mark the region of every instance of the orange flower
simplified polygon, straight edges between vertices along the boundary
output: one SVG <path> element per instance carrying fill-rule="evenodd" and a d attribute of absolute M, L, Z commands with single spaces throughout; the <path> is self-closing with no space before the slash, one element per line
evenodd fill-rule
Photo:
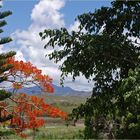
<path fill-rule="evenodd" d="M 8 58 L 7 60 L 7 64 L 9 64 L 13 65 L 13 68 L 8 72 L 12 74 L 10 75 L 14 75 L 18 74 L 22 77 L 19 78 L 25 78 L 29 77 L 33 79 L 30 81 L 38 82 L 38 84 L 42 87 L 45 92 L 52 93 L 54 92 L 52 85 L 49 83 L 52 83 L 52 78 L 51 78 L 47 75 L 42 75 L 42 71 L 38 69 L 29 62 L 17 61 L 13 58 Z M 15 83 L 13 83 L 13 87 L 16 89 L 18 89 L 22 88 L 23 84 L 21 87 L 21 84 Z M 19 74 L 20 73 L 22 74 Z"/>

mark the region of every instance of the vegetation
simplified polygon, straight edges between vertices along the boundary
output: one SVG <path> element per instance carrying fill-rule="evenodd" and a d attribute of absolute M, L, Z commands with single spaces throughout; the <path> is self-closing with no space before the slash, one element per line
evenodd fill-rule
<path fill-rule="evenodd" d="M 61 48 L 53 51 L 49 56 L 50 59 L 54 59 L 56 63 L 63 60 L 63 63 L 60 68 L 62 72 L 61 79 L 61 85 L 69 73 L 73 75 L 73 79 L 82 74 L 89 80 L 94 80 L 93 92 L 91 97 L 86 100 L 82 98 L 77 100 L 76 97 L 64 97 L 62 98 L 54 96 L 46 96 L 42 98 L 38 96 L 30 95 L 23 93 L 16 94 L 19 89 L 34 84 L 39 86 L 43 92 L 53 93 L 52 80 L 48 75 L 43 75 L 41 70 L 34 66 L 29 62 L 18 61 L 14 59 L 15 52 L 9 52 L 0 54 L 0 135 L 0 139 L 10 135 L 14 140 L 15 138 L 19 139 L 29 137 L 33 137 L 33 139 L 61 139 L 65 138 L 70 139 L 82 138 L 87 139 L 96 138 L 119 139 L 139 139 L 140 125 L 140 50 L 140 44 L 139 40 L 140 36 L 140 1 L 127 1 L 129 0 L 119 1 L 115 1 L 111 2 L 111 7 L 102 7 L 92 12 L 78 16 L 79 27 L 78 31 L 69 32 L 66 28 L 52 30 L 48 29 L 40 33 L 41 38 L 44 39 L 50 36 L 50 39 L 44 48 L 58 46 Z M 7 24 L 5 18 L 12 14 L 11 10 L 10 11 L 0 12 L 0 33 L 4 32 L 1 28 Z M 3 45 L 12 41 L 11 37 L 0 37 L 0 45 Z M 73 120 L 72 126 L 68 126 L 69 120 L 65 121 L 67 118 L 67 113 L 71 112 L 72 111 L 68 118 Z M 79 121 L 77 126 L 74 127 L 76 121 Z M 48 122 L 49 126 L 44 124 Z M 62 108 L 66 112 L 61 111 Z"/>
<path fill-rule="evenodd" d="M 85 138 L 83 136 L 84 124 L 83 120 L 79 120 L 76 124 L 76 126 L 75 127 L 73 122 L 68 126 L 67 127 L 65 120 L 61 119 L 62 118 L 58 118 L 48 117 L 44 116 L 45 124 L 43 127 L 36 129 L 35 133 L 35 137 L 34 139 L 38 140 L 55 139 L 81 139 Z M 55 96 L 55 94 L 53 95 L 43 95 L 42 99 L 43 98 L 44 98 L 46 102 L 56 107 L 59 107 L 61 110 L 68 111 L 69 114 L 75 106 L 76 107 L 80 105 L 80 104 L 85 102 L 85 99 L 77 97 L 65 97 Z M 7 139 L 9 138 L 11 139 L 22 140 L 22 138 L 16 135 L 7 129 L 2 127 L 0 129 L 1 131 L 6 133 Z M 26 130 L 26 134 L 28 134 L 28 138 L 26 139 L 32 139 L 33 133 L 32 131 L 28 130 Z M 66 103 L 68 103 L 68 104 L 64 106 L 62 100 Z M 9 135 L 8 136 L 8 131 L 9 133 Z"/>
<path fill-rule="evenodd" d="M 78 31 L 74 31 L 70 32 L 65 28 L 58 29 L 52 30 L 47 30 L 47 29 L 40 33 L 41 38 L 44 39 L 50 36 L 50 39 L 44 48 L 51 46 L 55 49 L 55 46 L 63 47 L 63 49 L 56 50 L 48 56 L 50 59 L 54 59 L 56 63 L 63 59 L 64 61 L 60 68 L 62 72 L 61 83 L 69 73 L 73 75 L 73 79 L 81 74 L 85 76 L 87 79 L 91 79 L 95 81 L 95 85 L 93 87 L 93 93 L 91 97 L 86 102 L 86 103 L 73 110 L 72 114 L 72 118 L 77 120 L 82 117 L 86 118 L 85 119 L 85 125 L 84 138 L 88 139 L 91 138 L 104 138 L 106 137 L 111 139 L 120 138 L 140 138 L 139 134 L 140 130 L 140 112 L 139 105 L 140 107 L 139 76 L 140 75 L 139 70 L 140 55 L 139 49 L 140 45 L 138 41 L 140 34 L 140 25 L 139 27 L 140 19 L 139 17 L 140 13 L 140 1 L 131 1 L 126 0 L 122 1 L 115 1 L 111 2 L 112 7 L 103 7 L 92 12 L 78 16 L 77 19 L 80 23 Z"/>

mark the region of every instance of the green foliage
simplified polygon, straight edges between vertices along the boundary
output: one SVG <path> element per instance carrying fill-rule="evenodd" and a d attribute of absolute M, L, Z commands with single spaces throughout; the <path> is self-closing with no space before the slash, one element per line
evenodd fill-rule
<path fill-rule="evenodd" d="M 7 80 L 7 75 L 4 73 L 13 67 L 10 65 L 5 65 L 6 63 L 6 59 L 13 56 L 14 54 L 15 56 L 15 52 L 11 52 L 13 51 L 6 53 L 4 53 L 0 54 L 0 83 L 1 83 Z M 4 12 L 0 12 L 0 27 L 2 27 L 6 25 L 7 24 L 5 20 L 3 19 L 6 17 L 12 14 L 11 13 L 10 11 L 6 11 Z M 0 91 L 0 101 L 3 101 L 8 98 L 12 95 L 11 93 L 6 91 L 2 89 Z M 0 106 L 0 123 L 4 122 L 11 119 L 12 117 L 12 115 L 10 114 L 6 116 L 7 117 L 2 116 L 1 112 L 3 111 L 3 106 Z M 7 43 L 11 41 L 12 41 L 12 39 L 8 37 L 3 37 L 5 38 L 1 38 L 0 41 L 0 45 L 6 44 Z M 0 136 L 2 136 L 9 133 L 4 132 L 0 132 Z M 0 33 L 4 32 L 2 31 L 4 30 L 0 29 Z"/>
<path fill-rule="evenodd" d="M 47 37 L 51 37 L 45 47 L 52 46 L 52 47 L 59 46 L 60 48 L 49 54 L 49 59 L 54 59 L 56 63 L 64 59 L 64 61 L 60 68 L 62 72 L 62 82 L 69 73 L 72 74 L 74 79 L 81 74 L 85 76 L 87 79 L 91 79 L 95 81 L 91 98 L 87 99 L 86 103 L 73 110 L 71 117 L 76 120 L 82 117 L 86 118 L 85 119 L 85 139 L 94 138 L 106 137 L 111 139 L 118 138 L 140 138 L 139 135 L 140 128 L 139 119 L 140 112 L 139 108 L 140 104 L 139 77 L 140 75 L 139 70 L 140 64 L 139 66 L 140 60 L 139 58 L 140 54 L 139 49 L 140 45 L 137 40 L 140 36 L 140 25 L 139 27 L 140 19 L 139 17 L 140 13 L 140 1 L 130 1 L 126 0 L 124 1 L 113 1 L 111 7 L 103 7 L 94 11 L 93 13 L 89 12 L 89 13 L 78 16 L 77 19 L 80 23 L 79 27 L 79 31 L 74 31 L 70 32 L 65 28 L 58 29 L 52 30 L 44 30 L 44 32 L 40 33 L 41 38 L 44 39 Z M 135 41 L 134 41 L 129 37 L 135 37 Z M 61 48 L 63 45 L 63 49 Z"/>
<path fill-rule="evenodd" d="M 140 68 L 136 68 L 135 70 L 130 70 L 128 74 L 128 77 L 122 81 L 122 83 L 120 87 L 120 92 L 124 98 L 123 97 L 125 104 L 124 103 L 125 107 L 124 113 L 125 111 L 125 116 L 122 121 L 122 125 L 120 129 L 117 134 L 118 136 L 118 138 L 126 138 L 126 137 L 131 139 L 135 137 L 135 138 L 139 138 L 140 126 L 140 93 Z"/>
<path fill-rule="evenodd" d="M 6 98 L 8 98 L 13 94 L 10 92 L 8 92 L 4 90 L 0 90 L 0 101 L 2 101 Z"/>
<path fill-rule="evenodd" d="M 15 134 L 13 132 L 9 131 L 0 131 L 0 135 L 1 137 L 5 137 L 6 136 L 5 140 L 6 139 L 8 139 L 8 136 L 13 135 L 11 134 Z"/>

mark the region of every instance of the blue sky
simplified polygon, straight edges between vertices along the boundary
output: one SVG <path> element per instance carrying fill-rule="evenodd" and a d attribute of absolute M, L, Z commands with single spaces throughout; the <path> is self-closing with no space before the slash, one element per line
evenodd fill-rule
<path fill-rule="evenodd" d="M 17 29 L 24 29 L 28 28 L 28 27 L 31 23 L 30 15 L 33 8 L 39 1 L 40 0 L 5 0 L 3 6 L 3 10 L 11 10 L 13 13 L 11 17 L 10 15 L 7 19 L 8 25 L 9 26 L 5 27 L 6 31 L 6 35 L 7 34 L 14 32 Z M 74 21 L 78 14 L 79 15 L 83 13 L 86 13 L 90 11 L 94 11 L 96 9 L 101 7 L 102 6 L 110 6 L 110 1 L 108 0 L 105 1 L 101 0 L 81 0 L 64 0 L 66 1 L 65 6 L 59 11 L 62 12 L 64 14 L 64 18 L 65 20 L 66 26 L 68 26 L 74 22 Z"/>
<path fill-rule="evenodd" d="M 38 1 L 30 1 L 24 0 L 26 1 L 14 0 L 5 0 L 3 4 L 3 8 L 1 9 L 5 10 L 9 10 L 12 11 L 13 14 L 7 18 L 8 25 L 7 25 L 6 29 L 8 29 L 8 31 L 5 31 L 11 33 L 15 31 L 17 29 L 25 29 L 31 24 L 30 15 L 32 10 L 34 6 L 37 2 Z"/>
<path fill-rule="evenodd" d="M 42 70 L 44 74 L 46 73 L 51 76 L 54 80 L 54 84 L 59 85 L 61 72 L 58 70 L 58 66 L 62 63 L 55 64 L 47 58 L 45 58 L 46 53 L 52 52 L 52 48 L 44 50 L 43 46 L 46 44 L 47 40 L 43 42 L 38 35 L 40 31 L 51 28 L 51 29 L 63 27 L 66 27 L 69 31 L 78 29 L 79 22 L 75 21 L 76 16 L 88 12 L 94 12 L 94 10 L 99 8 L 102 6 L 110 6 L 110 1 L 106 1 L 80 0 L 29 0 L 5 0 L 3 4 L 3 10 L 11 10 L 13 13 L 13 15 L 7 18 L 8 25 L 4 28 L 6 32 L 2 35 L 9 35 L 13 38 L 13 42 L 6 46 L 1 46 L 0 51 L 1 52 L 12 50 L 17 51 L 16 59 L 25 61 L 29 61 L 35 65 Z M 64 84 L 73 88 L 77 90 L 92 90 L 94 81 L 89 83 L 83 76 L 78 77 L 74 83 L 72 81 L 72 76 L 70 75 L 66 79 Z"/>

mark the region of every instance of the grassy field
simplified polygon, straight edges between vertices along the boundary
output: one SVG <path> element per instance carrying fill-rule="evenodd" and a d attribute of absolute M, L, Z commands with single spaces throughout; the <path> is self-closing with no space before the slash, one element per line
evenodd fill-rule
<path fill-rule="evenodd" d="M 29 131 L 27 132 L 29 136 L 27 139 L 28 140 L 32 140 L 32 139 L 36 140 L 57 139 L 78 139 L 83 138 L 83 136 L 82 132 L 84 128 L 84 126 L 68 126 L 68 127 L 64 125 L 60 125 L 58 126 L 49 126 L 43 127 L 36 131 L 35 133 L 35 137 L 33 139 L 33 135 L 32 131 Z M 10 135 L 6 137 L 5 138 L 5 139 L 16 140 L 23 140 L 23 138 L 21 138 L 13 134 L 11 135 Z M 1 128 L 0 130 L 7 131 L 7 130 Z"/>
<path fill-rule="evenodd" d="M 36 139 L 44 140 L 47 139 L 75 139 L 82 138 L 82 132 L 81 134 L 82 130 L 83 132 L 84 126 L 69 126 L 69 127 L 62 125 L 58 126 L 48 126 L 44 129 L 43 127 L 38 133 L 37 131 Z"/>
<path fill-rule="evenodd" d="M 53 105 L 54 106 L 59 108 L 64 111 L 68 113 L 71 113 L 72 109 L 78 107 L 80 104 L 85 103 L 86 99 L 86 97 L 72 96 L 62 96 L 48 95 L 39 95 L 42 96 L 44 99 L 45 97 L 46 102 Z"/>

